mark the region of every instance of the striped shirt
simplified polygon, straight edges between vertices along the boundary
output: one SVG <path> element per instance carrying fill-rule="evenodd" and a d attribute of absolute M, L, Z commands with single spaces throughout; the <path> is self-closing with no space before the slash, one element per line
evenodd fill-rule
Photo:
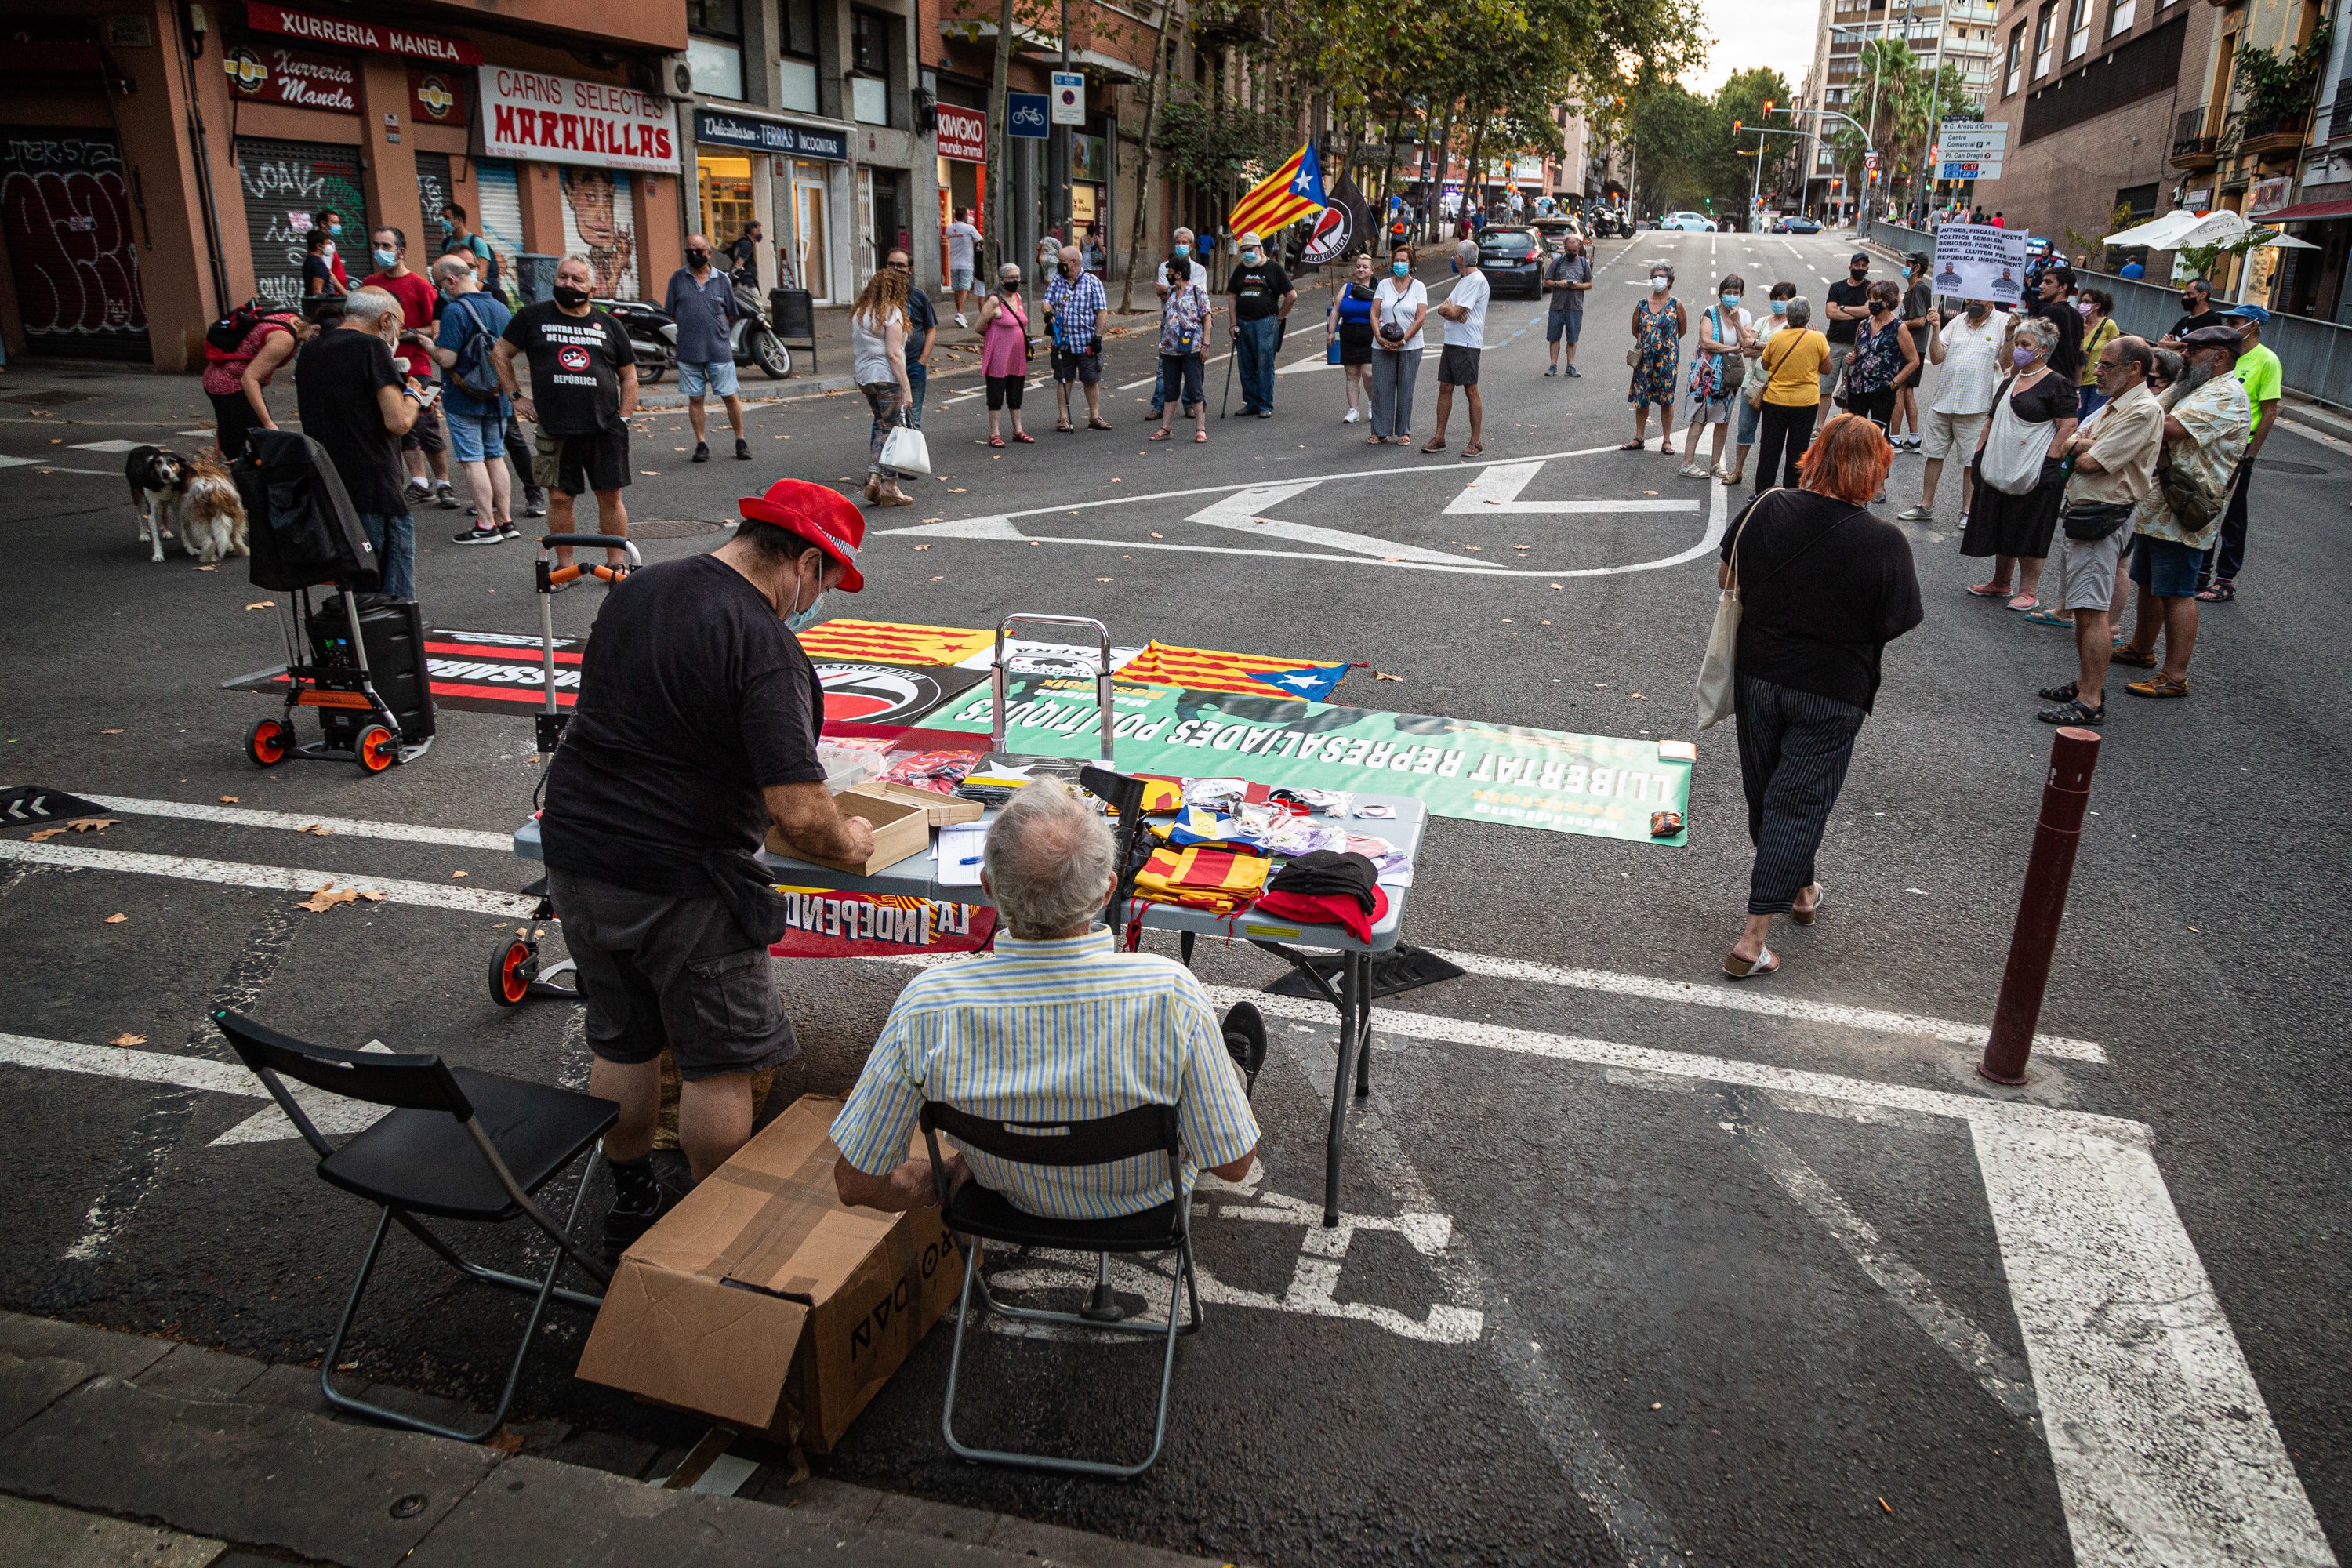
<path fill-rule="evenodd" d="M 1188 970 L 1166 957 L 1116 952 L 1111 933 L 1098 928 L 1081 937 L 1033 942 L 999 933 L 994 952 L 922 972 L 900 994 L 830 1136 L 845 1160 L 867 1175 L 886 1174 L 904 1159 L 924 1100 L 940 1100 L 977 1116 L 1011 1121 L 1046 1122 L 1095 1119 L 1150 1103 L 1177 1105 L 1187 1184 L 1204 1167 L 1227 1164 L 1256 1147 L 1259 1128 L 1204 991 Z M 1109 1218 L 1141 1212 L 1171 1200 L 1164 1154 L 1091 1166 L 1024 1166 L 966 1150 L 972 1178 L 1029 1213 L 1057 1218 Z"/>

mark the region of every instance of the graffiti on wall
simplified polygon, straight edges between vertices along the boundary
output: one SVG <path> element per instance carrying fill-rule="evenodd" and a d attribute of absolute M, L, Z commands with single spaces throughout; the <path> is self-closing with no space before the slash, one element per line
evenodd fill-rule
<path fill-rule="evenodd" d="M 629 174 L 566 165 L 561 171 L 563 223 L 567 253 L 587 255 L 595 274 L 594 294 L 599 298 L 639 299 L 633 192 Z"/>
<path fill-rule="evenodd" d="M 89 342 L 139 339 L 147 326 L 129 196 L 118 145 L 110 134 L 0 129 L 0 228 L 5 226 L 24 327 L 29 339 Z"/>

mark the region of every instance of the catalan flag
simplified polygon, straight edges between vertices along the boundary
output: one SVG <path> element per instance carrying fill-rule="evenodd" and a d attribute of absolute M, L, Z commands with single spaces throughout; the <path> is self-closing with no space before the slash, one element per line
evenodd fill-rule
<path fill-rule="evenodd" d="M 1116 671 L 1121 680 L 1255 697 L 1278 696 L 1318 700 L 1328 696 L 1350 666 L 1328 665 L 1320 661 L 1167 645 L 1155 640 Z M 1309 687 L 1297 687 L 1283 682 L 1283 677 L 1296 673 L 1309 677 Z"/>
<path fill-rule="evenodd" d="M 984 630 L 835 619 L 798 635 L 803 649 L 812 658 L 909 666 L 950 665 L 993 644 L 993 633 Z"/>
<path fill-rule="evenodd" d="M 1228 225 L 1233 236 L 1253 231 L 1264 237 L 1301 217 L 1321 211 L 1328 205 L 1316 149 L 1309 142 L 1244 195 L 1229 215 Z"/>

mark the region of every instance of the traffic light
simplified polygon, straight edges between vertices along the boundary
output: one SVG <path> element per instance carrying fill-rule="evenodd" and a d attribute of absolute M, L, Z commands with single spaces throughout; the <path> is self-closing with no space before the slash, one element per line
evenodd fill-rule
<path fill-rule="evenodd" d="M 1744 123 L 1741 120 L 1734 119 L 1735 140 L 1743 132 Z"/>
<path fill-rule="evenodd" d="M 1775 106 L 1773 100 L 1763 100 L 1762 110 L 1765 118 L 1769 119 L 1774 111 Z"/>

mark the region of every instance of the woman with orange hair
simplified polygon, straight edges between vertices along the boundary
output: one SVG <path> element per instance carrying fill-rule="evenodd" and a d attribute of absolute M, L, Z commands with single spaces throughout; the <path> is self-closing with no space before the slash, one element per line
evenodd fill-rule
<path fill-rule="evenodd" d="M 1885 483 L 1893 453 L 1884 431 L 1867 417 L 1841 414 L 1815 437 L 1798 466 L 1801 489 L 1770 489 L 1752 500 L 1727 538 L 1718 580 L 1740 597 L 1734 708 L 1754 858 L 1746 927 L 1723 965 L 1734 979 L 1772 973 L 1781 962 L 1766 943 L 1772 918 L 1787 912 L 1801 926 L 1814 923 L 1822 900 L 1813 859 L 1850 762 L 1854 741 L 1875 700 L 1884 645 L 1920 624 L 1924 612 L 1908 542 L 1900 530 L 1864 509 Z"/>

